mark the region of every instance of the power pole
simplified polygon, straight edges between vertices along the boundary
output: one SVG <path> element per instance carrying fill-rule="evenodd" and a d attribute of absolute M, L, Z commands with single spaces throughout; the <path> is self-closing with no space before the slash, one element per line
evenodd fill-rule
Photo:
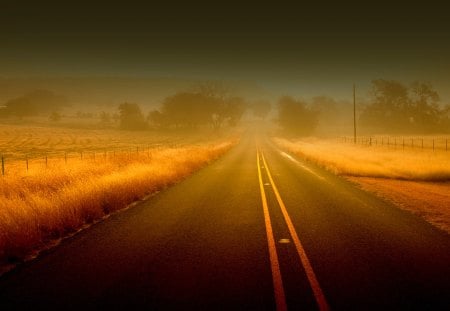
<path fill-rule="evenodd" d="M 354 139 L 354 143 L 355 145 L 357 140 L 356 135 L 356 88 L 354 83 L 353 86 L 353 119 Z"/>

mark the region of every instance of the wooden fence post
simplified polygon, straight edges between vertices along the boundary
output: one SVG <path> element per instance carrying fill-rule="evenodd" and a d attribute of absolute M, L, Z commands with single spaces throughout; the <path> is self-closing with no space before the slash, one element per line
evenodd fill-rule
<path fill-rule="evenodd" d="M 67 164 L 67 152 L 65 152 L 64 155 L 65 160 L 65 164 Z"/>
<path fill-rule="evenodd" d="M 4 157 L 2 154 L 1 158 L 2 164 L 2 176 L 6 175 L 5 174 L 5 164 Z"/>
<path fill-rule="evenodd" d="M 48 166 L 48 157 L 46 153 L 45 158 L 46 169 Z"/>
<path fill-rule="evenodd" d="M 26 169 L 27 173 L 29 170 L 29 166 L 28 155 L 26 155 Z"/>

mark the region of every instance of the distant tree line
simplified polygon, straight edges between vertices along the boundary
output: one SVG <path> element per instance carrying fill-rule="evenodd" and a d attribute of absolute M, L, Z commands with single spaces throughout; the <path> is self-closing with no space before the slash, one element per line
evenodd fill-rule
<path fill-rule="evenodd" d="M 196 128 L 200 126 L 210 126 L 215 129 L 218 129 L 226 123 L 230 126 L 234 126 L 239 122 L 247 107 L 247 104 L 243 98 L 231 95 L 223 85 L 214 83 L 209 83 L 198 86 L 194 91 L 179 92 L 164 99 L 159 109 L 150 111 L 147 118 L 151 126 L 155 128 Z"/>
<path fill-rule="evenodd" d="M 225 125 L 234 126 L 238 124 L 247 109 L 251 110 L 254 117 L 265 120 L 273 107 L 269 101 L 261 100 L 250 102 L 234 94 L 225 85 L 214 82 L 207 82 L 187 91 L 181 91 L 165 98 L 159 107 L 145 114 L 137 103 L 121 103 L 116 113 L 101 111 L 98 115 L 101 125 L 108 126 L 112 121 L 119 122 L 121 129 L 131 130 L 156 129 L 192 129 L 208 127 L 218 129 Z M 416 82 L 409 85 L 393 80 L 373 79 L 368 101 L 364 104 L 357 103 L 359 107 L 358 125 L 367 132 L 406 133 L 404 134 L 450 132 L 450 105 L 441 105 L 439 94 L 430 83 Z M 349 123 L 353 116 L 351 103 L 347 101 L 337 101 L 331 97 L 323 96 L 313 97 L 310 101 L 284 96 L 279 99 L 276 106 L 278 114 L 274 119 L 284 132 L 299 136 L 313 135 L 319 124 L 330 129 L 342 126 L 343 122 Z M 6 101 L 0 108 L 0 118 L 10 117 L 19 118 L 46 115 L 50 121 L 57 122 L 62 118 L 60 111 L 69 105 L 67 98 L 47 90 L 36 90 Z M 94 118 L 93 113 L 76 112 L 77 118 Z"/>
<path fill-rule="evenodd" d="M 408 86 L 398 81 L 378 79 L 372 81 L 372 87 L 369 93 L 370 98 L 360 111 L 358 121 L 359 126 L 370 132 L 382 132 L 411 134 L 416 133 L 441 133 L 450 132 L 450 105 L 443 106 L 439 104 L 440 96 L 430 83 L 415 82 Z M 338 125 L 339 119 L 350 121 L 354 115 L 350 109 L 351 102 L 339 102 L 327 96 L 316 96 L 309 102 L 302 100 L 295 99 L 289 96 L 283 96 L 277 103 L 278 113 L 277 122 L 283 131 L 298 136 L 304 136 L 313 134 L 318 124 L 332 127 Z"/>
<path fill-rule="evenodd" d="M 234 95 L 230 88 L 224 84 L 210 81 L 202 83 L 187 91 L 181 91 L 165 98 L 161 103 L 160 107 L 151 111 L 146 115 L 137 103 L 124 102 L 118 105 L 116 112 L 101 111 L 97 113 L 77 110 L 74 116 L 78 119 L 99 119 L 99 126 L 110 126 L 112 122 L 118 122 L 120 128 L 127 130 L 164 129 L 195 129 L 201 127 L 208 127 L 216 130 L 226 125 L 232 127 L 238 124 L 247 109 L 251 110 L 254 117 L 262 119 L 266 118 L 271 109 L 270 102 L 262 100 L 250 102 L 239 96 Z M 67 98 L 47 90 L 36 90 L 7 101 L 0 106 L 0 118 L 5 117 L 20 118 L 46 115 L 51 122 L 59 122 L 63 117 L 60 111 L 69 106 Z"/>
<path fill-rule="evenodd" d="M 69 106 L 69 102 L 65 96 L 59 95 L 47 90 L 34 90 L 36 91 L 29 92 L 24 95 L 8 100 L 0 109 L 0 117 L 14 117 L 21 118 L 42 115 L 50 115 L 51 119 L 54 120 L 59 111 L 63 108 Z"/>
<path fill-rule="evenodd" d="M 393 133 L 419 133 L 448 132 L 450 129 L 449 110 L 450 112 L 450 105 L 443 107 L 439 105 L 440 96 L 430 83 L 415 82 L 409 86 L 397 81 L 379 79 L 372 81 L 371 100 L 364 108 L 360 115 L 360 122 L 362 126 L 370 128 L 377 131 L 387 131 Z"/>

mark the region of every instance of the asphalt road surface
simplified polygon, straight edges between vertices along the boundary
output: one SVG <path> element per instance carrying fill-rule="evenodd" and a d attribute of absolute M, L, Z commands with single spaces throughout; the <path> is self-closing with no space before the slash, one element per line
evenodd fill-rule
<path fill-rule="evenodd" d="M 450 236 L 423 221 L 359 189 L 338 177 L 279 150 L 265 137 L 249 131 L 233 149 L 222 158 L 180 183 L 123 212 L 118 213 L 70 238 L 33 261 L 22 265 L 0 278 L 0 310 L 106 310 L 110 309 L 169 310 L 394 310 L 450 310 Z"/>

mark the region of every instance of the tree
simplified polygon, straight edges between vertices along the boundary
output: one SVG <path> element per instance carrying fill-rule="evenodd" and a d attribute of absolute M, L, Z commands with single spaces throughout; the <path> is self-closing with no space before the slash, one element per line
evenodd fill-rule
<path fill-rule="evenodd" d="M 216 81 L 207 81 L 197 85 L 195 89 L 200 94 L 206 98 L 209 105 L 210 114 L 210 123 L 215 130 L 219 129 L 225 121 L 227 117 L 228 109 L 226 103 L 230 93 L 230 87 L 222 82 Z"/>
<path fill-rule="evenodd" d="M 196 127 L 207 123 L 211 121 L 212 114 L 214 113 L 216 102 L 212 99 L 200 93 L 180 92 L 172 96 L 168 97 L 162 102 L 161 113 L 169 124 L 177 128 L 180 127 Z"/>
<path fill-rule="evenodd" d="M 319 123 L 323 126 L 327 126 L 334 125 L 337 123 L 339 111 L 338 110 L 338 104 L 333 98 L 326 96 L 317 96 L 312 98 L 311 106 L 311 110 L 317 112 L 319 120 Z"/>
<path fill-rule="evenodd" d="M 230 86 L 218 81 L 208 81 L 200 84 L 195 88 L 197 92 L 206 98 L 209 106 L 209 110 L 211 113 L 210 121 L 214 129 L 219 129 L 226 121 L 230 126 L 234 126 L 239 122 L 247 107 L 247 105 L 242 97 L 232 96 L 232 89 Z"/>
<path fill-rule="evenodd" d="M 165 115 L 163 115 L 160 111 L 156 110 L 151 110 L 153 111 L 150 111 L 147 117 L 147 119 L 151 126 L 155 128 L 161 128 L 166 126 L 167 125 L 167 121 Z"/>
<path fill-rule="evenodd" d="M 23 96 L 16 98 L 10 100 L 6 102 L 4 112 L 6 116 L 13 116 L 21 118 L 28 116 L 32 116 L 37 114 L 38 112 L 38 107 L 34 106 L 27 97 Z"/>
<path fill-rule="evenodd" d="M 35 116 L 41 114 L 46 114 L 54 112 L 57 112 L 64 107 L 68 106 L 68 101 L 66 97 L 59 95 L 47 90 L 35 90 L 24 95 L 10 100 L 5 103 L 5 107 L 3 109 L 3 115 L 8 116 L 13 116 L 21 118 L 29 116 Z"/>
<path fill-rule="evenodd" d="M 310 108 L 307 103 L 300 100 L 296 100 L 288 96 L 283 96 L 278 102 L 278 122 L 281 127 L 287 132 L 292 134 L 304 136 L 305 135 L 310 135 L 315 129 L 317 125 L 318 121 L 318 113 Z"/>
<path fill-rule="evenodd" d="M 120 128 L 127 130 L 141 130 L 147 128 L 147 124 L 145 120 L 144 116 L 138 104 L 132 103 L 123 103 L 118 106 L 120 121 Z"/>
<path fill-rule="evenodd" d="M 215 86 L 214 84 L 208 84 L 197 87 L 196 91 L 188 92 L 179 92 L 164 99 L 160 110 L 151 112 L 148 117 L 149 122 L 157 126 L 162 124 L 176 128 L 187 127 L 194 128 L 209 124 L 215 129 L 220 128 L 224 122 L 228 122 L 229 126 L 234 126 L 238 123 L 246 109 L 246 103 L 241 97 L 232 97 L 226 94 L 224 90 Z"/>
<path fill-rule="evenodd" d="M 201 94 L 206 97 L 220 99 L 220 100 L 224 100 L 228 97 L 230 97 L 231 92 L 232 88 L 224 83 L 219 81 L 206 81 L 195 86 L 193 92 L 196 93 Z"/>
<path fill-rule="evenodd" d="M 224 115 L 230 126 L 236 126 L 242 117 L 247 107 L 247 105 L 242 97 L 233 97 L 228 99 L 225 102 L 225 110 Z"/>
<path fill-rule="evenodd" d="M 371 93 L 372 101 L 369 105 L 365 107 L 360 117 L 362 123 L 369 127 L 376 128 L 383 127 L 387 129 L 395 130 L 406 127 L 408 125 L 411 112 L 410 110 L 411 103 L 408 94 L 408 87 L 399 82 L 380 79 L 372 81 Z"/>
<path fill-rule="evenodd" d="M 414 82 L 411 87 L 412 95 L 413 93 L 411 112 L 411 122 L 415 124 L 415 127 L 422 131 L 428 131 L 437 125 L 440 121 L 441 116 L 444 116 L 445 112 L 445 108 L 441 111 L 438 104 L 440 98 L 437 92 L 433 88 L 431 84 L 427 83 Z"/>
<path fill-rule="evenodd" d="M 400 82 L 383 80 L 380 79 L 372 81 L 371 103 L 364 108 L 360 117 L 361 123 L 365 126 L 377 130 L 382 130 L 392 132 L 412 133 L 435 132 L 441 130 L 442 120 L 445 116 L 444 110 L 439 108 L 439 95 L 429 83 L 414 82 L 409 88 Z"/>

